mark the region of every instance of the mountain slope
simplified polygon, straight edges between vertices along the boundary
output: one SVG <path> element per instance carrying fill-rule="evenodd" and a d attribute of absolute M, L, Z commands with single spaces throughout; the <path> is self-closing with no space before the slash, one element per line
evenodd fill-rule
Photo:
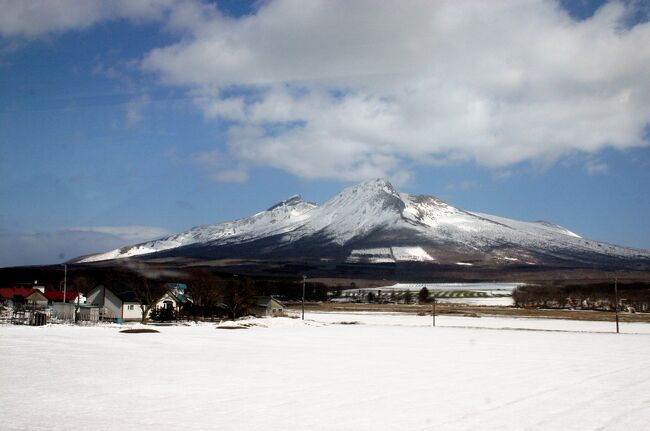
<path fill-rule="evenodd" d="M 489 263 L 493 265 L 518 264 L 554 264 L 570 262 L 577 264 L 596 265 L 603 262 L 650 261 L 650 252 L 626 248 L 587 240 L 564 228 L 547 222 L 525 222 L 459 209 L 431 196 L 416 196 L 400 193 L 386 180 L 372 180 L 347 188 L 321 206 L 306 202 L 299 196 L 294 196 L 248 218 L 214 225 L 199 226 L 188 231 L 161 239 L 81 258 L 78 262 L 89 262 L 138 256 L 245 257 L 256 257 L 268 259 L 294 257 L 334 258 L 351 264 L 411 261 L 466 265 Z"/>

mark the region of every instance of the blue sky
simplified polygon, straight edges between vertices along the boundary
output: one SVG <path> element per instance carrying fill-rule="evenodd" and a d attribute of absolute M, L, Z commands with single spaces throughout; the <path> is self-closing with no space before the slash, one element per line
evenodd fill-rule
<path fill-rule="evenodd" d="M 367 178 L 388 177 L 403 192 L 435 195 L 461 208 L 524 220 L 550 220 L 591 239 L 640 248 L 650 248 L 650 81 L 650 28 L 647 3 L 590 1 L 472 2 L 343 2 L 154 0 L 101 2 L 92 0 L 51 2 L 0 0 L 0 187 L 0 266 L 59 262 L 82 254 L 102 251 L 204 224 L 246 217 L 298 192 L 311 201 L 322 202 L 344 187 Z"/>

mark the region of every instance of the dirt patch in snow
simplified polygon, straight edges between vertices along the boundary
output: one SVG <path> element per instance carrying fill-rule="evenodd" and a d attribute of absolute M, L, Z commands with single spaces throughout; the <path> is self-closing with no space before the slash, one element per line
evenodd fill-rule
<path fill-rule="evenodd" d="M 131 334 L 138 333 L 159 333 L 159 331 L 154 329 L 144 328 L 138 328 L 136 329 L 129 329 L 121 330 L 120 333 L 127 333 Z"/>

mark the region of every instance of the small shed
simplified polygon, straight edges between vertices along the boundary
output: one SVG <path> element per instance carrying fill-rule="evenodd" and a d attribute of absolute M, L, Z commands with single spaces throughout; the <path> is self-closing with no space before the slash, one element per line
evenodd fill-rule
<path fill-rule="evenodd" d="M 27 304 L 40 307 L 44 307 L 48 305 L 48 299 L 41 290 L 37 289 L 33 289 L 33 291 L 27 296 L 25 298 Z"/>
<path fill-rule="evenodd" d="M 286 306 L 281 302 L 275 298 L 268 296 L 261 296 L 257 298 L 255 308 L 255 314 L 268 317 L 286 316 Z"/>
<path fill-rule="evenodd" d="M 87 305 L 83 304 L 85 305 L 80 305 L 78 319 L 83 322 L 98 322 L 100 318 L 100 308 L 97 306 Z"/>
<path fill-rule="evenodd" d="M 59 320 L 68 321 L 75 321 L 77 308 L 75 303 L 69 302 L 64 303 L 62 302 L 56 302 L 51 304 L 51 313 L 52 317 Z"/>

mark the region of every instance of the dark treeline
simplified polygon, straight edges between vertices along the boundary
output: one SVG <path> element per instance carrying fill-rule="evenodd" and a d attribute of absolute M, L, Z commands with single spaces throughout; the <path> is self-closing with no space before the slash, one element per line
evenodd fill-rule
<path fill-rule="evenodd" d="M 288 301 L 296 301 L 302 299 L 302 279 L 298 277 L 251 277 L 216 271 L 210 268 L 202 267 L 177 269 L 142 263 L 131 263 L 123 265 L 105 266 L 69 265 L 68 270 L 67 288 L 73 290 L 78 290 L 84 293 L 99 284 L 105 284 L 117 280 L 140 280 L 143 276 L 148 279 L 156 281 L 161 285 L 171 282 L 176 283 L 186 283 L 190 288 L 192 284 L 203 279 L 222 282 L 230 280 L 236 283 L 240 283 L 246 279 L 250 279 L 258 295 L 277 296 Z M 34 281 L 50 290 L 62 290 L 64 273 L 63 265 L 43 267 L 30 267 L 0 268 L 0 287 L 9 287 L 23 285 L 33 285 Z M 307 301 L 317 301 L 326 299 L 328 290 L 327 286 L 307 280 L 305 294 Z"/>
<path fill-rule="evenodd" d="M 608 311 L 614 310 L 615 306 L 614 283 L 595 283 L 584 285 L 549 286 L 535 286 L 531 285 L 518 287 L 513 293 L 513 299 L 516 307 L 554 308 L 565 308 Z M 618 289 L 619 309 L 644 312 L 650 311 L 650 283 L 618 283 Z"/>
<path fill-rule="evenodd" d="M 302 299 L 302 280 L 288 279 L 253 279 L 255 288 L 259 295 L 266 296 L 275 296 L 286 301 L 298 301 Z M 324 301 L 328 299 L 328 288 L 325 284 L 312 282 L 307 281 L 305 287 L 305 297 L 306 301 Z"/>

